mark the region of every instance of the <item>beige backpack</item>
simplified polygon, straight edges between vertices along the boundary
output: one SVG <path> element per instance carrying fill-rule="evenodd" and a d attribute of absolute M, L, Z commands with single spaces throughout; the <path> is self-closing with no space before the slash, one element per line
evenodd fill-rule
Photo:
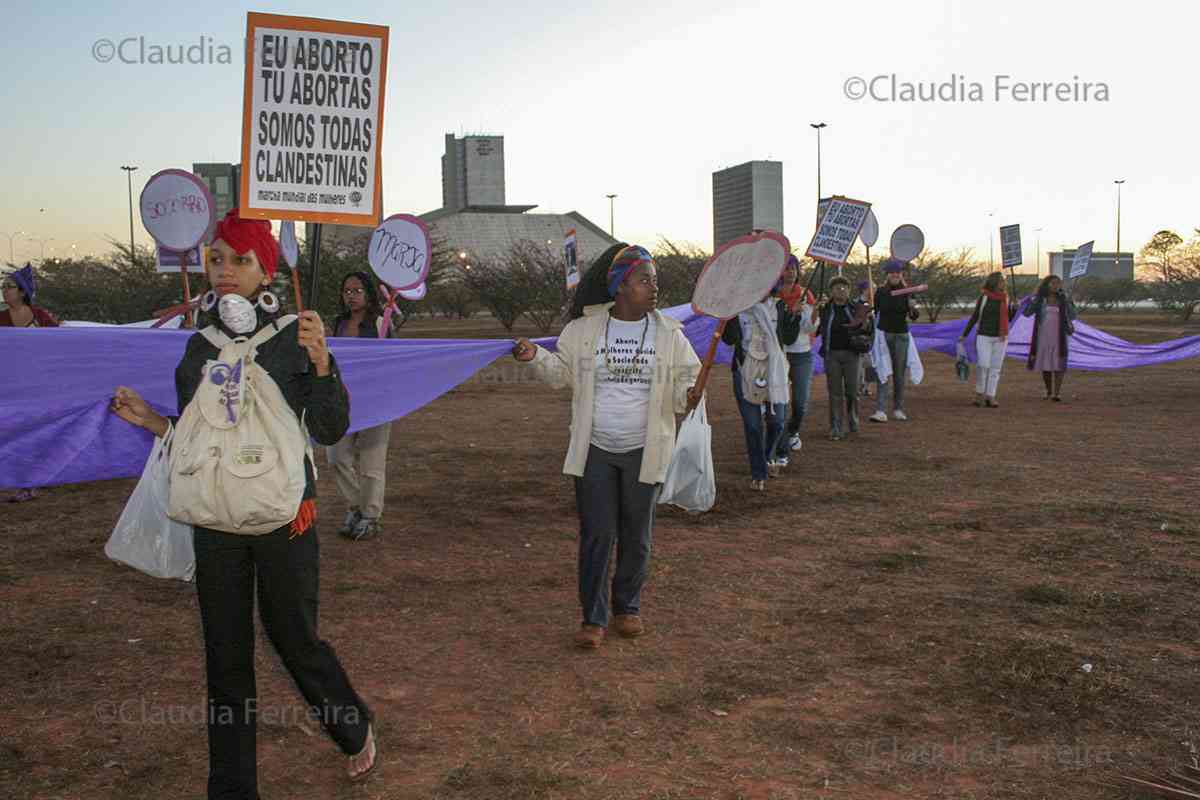
<path fill-rule="evenodd" d="M 260 330 L 251 338 L 230 338 L 212 325 L 199 332 L 219 350 L 219 357 L 205 364 L 198 389 L 175 427 L 169 460 L 170 474 L 168 516 L 178 521 L 231 533 L 264 535 L 295 519 L 301 504 L 306 483 L 305 456 L 312 462 L 310 440 L 302 419 L 298 419 L 270 374 L 255 361 L 258 348 L 297 319 L 291 314 Z"/>

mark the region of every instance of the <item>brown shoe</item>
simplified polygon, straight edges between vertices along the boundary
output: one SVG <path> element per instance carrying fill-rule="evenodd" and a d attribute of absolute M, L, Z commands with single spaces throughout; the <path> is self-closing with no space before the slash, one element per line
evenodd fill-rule
<path fill-rule="evenodd" d="M 605 635 L 605 628 L 599 625 L 583 624 L 579 631 L 575 634 L 574 641 L 575 646 L 582 649 L 598 649 L 601 645 Z"/>
<path fill-rule="evenodd" d="M 617 633 L 626 638 L 635 638 L 641 636 L 645 631 L 644 627 L 639 615 L 631 614 L 614 615 L 613 622 L 613 626 Z"/>

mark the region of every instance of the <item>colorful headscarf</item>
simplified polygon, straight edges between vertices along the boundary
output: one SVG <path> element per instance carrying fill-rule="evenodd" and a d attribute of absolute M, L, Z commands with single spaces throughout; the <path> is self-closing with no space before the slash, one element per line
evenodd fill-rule
<path fill-rule="evenodd" d="M 279 253 L 279 246 L 271 231 L 270 221 L 245 219 L 239 216 L 237 208 L 232 208 L 218 224 L 212 240 L 221 239 L 240 255 L 252 250 L 256 255 L 260 265 L 268 277 L 273 279 L 276 272 Z"/>
<path fill-rule="evenodd" d="M 17 285 L 19 290 L 24 294 L 28 303 L 32 305 L 36 292 L 36 281 L 31 264 L 28 264 L 21 269 L 13 272 L 9 275 Z"/>
<path fill-rule="evenodd" d="M 615 298 L 619 287 L 631 271 L 636 267 L 643 264 L 654 264 L 653 259 L 646 249 L 637 245 L 631 245 L 622 249 L 615 255 L 607 274 L 608 296 Z"/>

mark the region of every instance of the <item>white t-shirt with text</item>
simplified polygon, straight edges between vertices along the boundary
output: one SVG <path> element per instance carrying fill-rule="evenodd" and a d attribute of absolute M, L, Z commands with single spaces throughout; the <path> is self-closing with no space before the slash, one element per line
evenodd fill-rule
<path fill-rule="evenodd" d="M 595 355 L 595 387 L 591 444 L 610 453 L 626 453 L 644 447 L 648 419 L 650 388 L 654 370 L 656 325 L 653 314 L 642 320 L 631 322 L 610 318 L 607 325 L 607 339 L 598 340 Z"/>

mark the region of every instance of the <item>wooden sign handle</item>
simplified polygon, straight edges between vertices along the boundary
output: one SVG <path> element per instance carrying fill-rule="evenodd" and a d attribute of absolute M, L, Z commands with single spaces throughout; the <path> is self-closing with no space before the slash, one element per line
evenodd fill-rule
<path fill-rule="evenodd" d="M 715 359 L 717 348 L 728 320 L 720 320 L 713 334 L 708 351 L 703 361 L 701 370 L 699 374 L 695 385 L 696 391 L 696 396 L 702 396 L 708 377 L 712 365 Z"/>

